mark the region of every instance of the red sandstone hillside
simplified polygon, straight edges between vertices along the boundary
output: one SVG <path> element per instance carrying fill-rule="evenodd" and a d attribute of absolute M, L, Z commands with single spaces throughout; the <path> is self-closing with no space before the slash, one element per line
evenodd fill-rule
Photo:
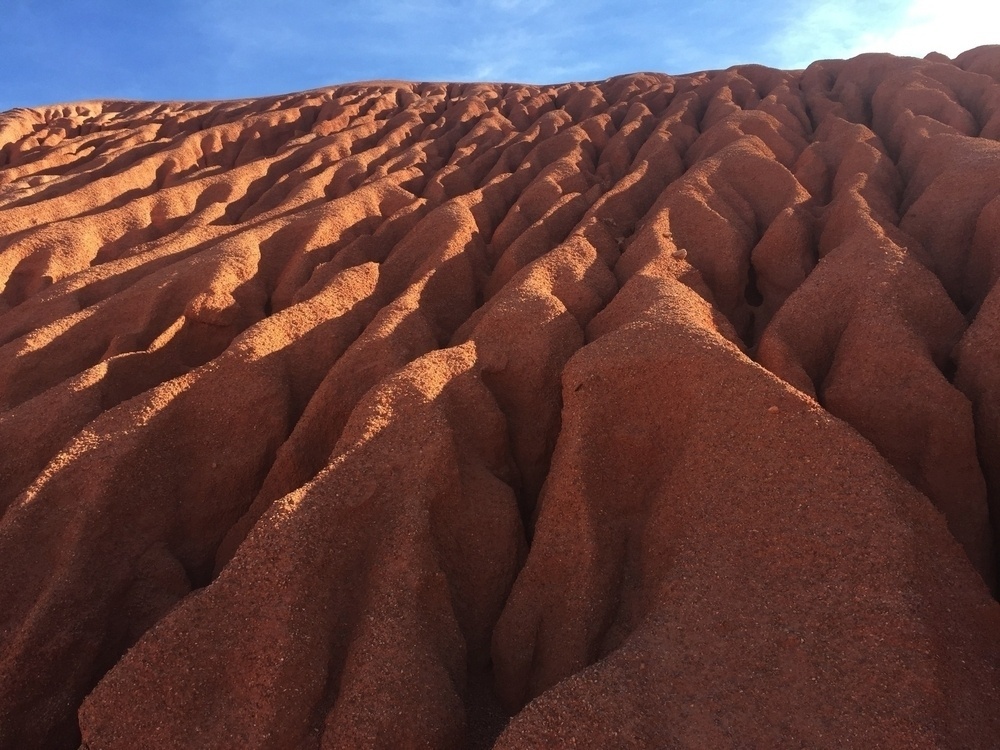
<path fill-rule="evenodd" d="M 0 114 L 0 748 L 212 748 L 994 748 L 1000 745 L 1000 607 L 993 598 L 1000 488 L 1000 46 L 920 60 L 871 55 L 786 73 L 753 65 L 683 77 L 639 74 L 586 85 L 365 84 L 260 100 L 205 104 L 87 103 Z"/>

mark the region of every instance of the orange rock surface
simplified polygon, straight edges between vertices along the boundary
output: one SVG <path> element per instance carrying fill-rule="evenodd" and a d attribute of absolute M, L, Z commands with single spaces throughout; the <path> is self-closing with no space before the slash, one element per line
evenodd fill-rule
<path fill-rule="evenodd" d="M 216 103 L 90 102 L 0 114 L 0 748 L 345 750 L 349 748 L 994 748 L 1000 745 L 1000 605 L 995 601 L 1000 475 L 1000 47 L 979 47 L 952 60 L 866 55 L 788 73 L 752 65 L 685 76 L 634 74 L 597 83 L 550 86 L 376 82 L 263 99 Z"/>

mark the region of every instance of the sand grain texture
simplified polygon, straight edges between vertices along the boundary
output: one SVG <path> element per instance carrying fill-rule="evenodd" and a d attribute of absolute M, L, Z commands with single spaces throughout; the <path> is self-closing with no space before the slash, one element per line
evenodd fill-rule
<path fill-rule="evenodd" d="M 786 72 L 750 65 L 686 76 L 635 74 L 596 83 L 545 86 L 371 82 L 265 99 L 212 103 L 93 102 L 0 113 L 0 749 L 395 748 L 993 748 L 1000 744 L 1000 606 L 996 601 L 1000 470 L 1000 47 L 983 47 L 949 60 L 867 55 Z"/>

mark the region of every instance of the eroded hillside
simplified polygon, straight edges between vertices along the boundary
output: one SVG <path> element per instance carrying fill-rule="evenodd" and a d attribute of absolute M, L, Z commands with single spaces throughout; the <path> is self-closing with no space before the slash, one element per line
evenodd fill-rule
<path fill-rule="evenodd" d="M 807 747 L 994 748 L 1000 740 L 1000 607 L 994 599 L 1000 463 L 1000 46 L 923 60 L 870 55 L 787 73 L 752 65 L 682 77 L 644 74 L 563 86 L 369 83 L 259 100 L 213 103 L 95 102 L 0 114 L 0 748 L 260 748 Z"/>

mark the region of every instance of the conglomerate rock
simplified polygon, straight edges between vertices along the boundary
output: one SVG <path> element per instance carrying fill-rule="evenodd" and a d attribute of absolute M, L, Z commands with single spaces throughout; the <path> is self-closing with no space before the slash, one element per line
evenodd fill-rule
<path fill-rule="evenodd" d="M 363 748 L 993 748 L 1000 745 L 1000 607 L 994 599 L 1000 485 L 1000 46 L 948 58 L 867 55 L 787 73 L 752 65 L 685 76 L 636 74 L 588 84 L 549 85 L 365 83 L 266 99 L 213 103 L 90 102 L 0 114 L 0 749 Z"/>

